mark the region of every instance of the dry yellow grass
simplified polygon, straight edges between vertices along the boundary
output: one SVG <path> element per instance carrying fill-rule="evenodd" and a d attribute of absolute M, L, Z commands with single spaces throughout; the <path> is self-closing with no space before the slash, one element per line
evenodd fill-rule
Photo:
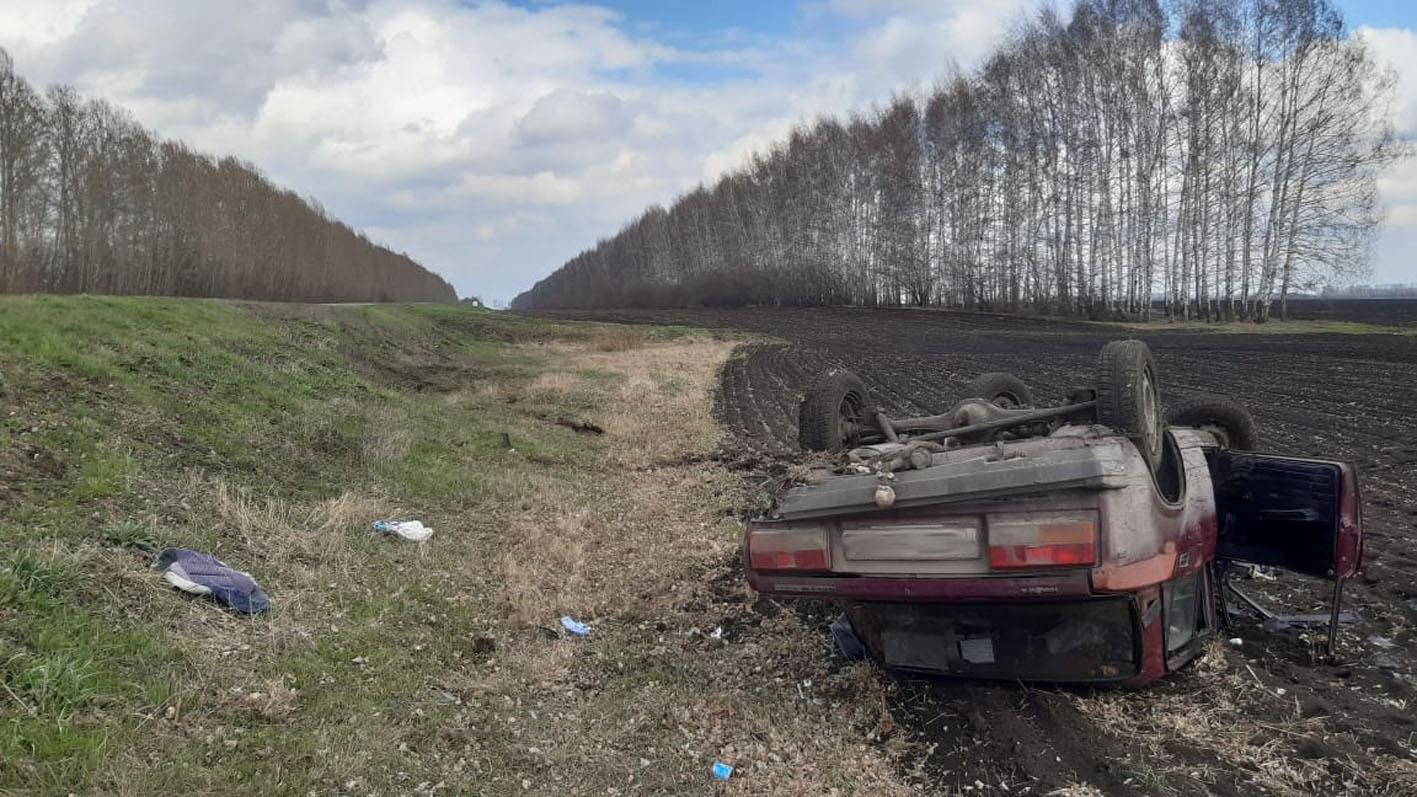
<path fill-rule="evenodd" d="M 602 484 L 587 486 L 544 484 L 531 494 L 535 503 L 510 521 L 507 546 L 500 558 L 503 600 L 515 617 L 545 616 L 548 606 L 594 613 L 609 612 L 625 598 L 617 573 L 633 572 L 637 580 L 658 583 L 677 576 L 684 566 L 721 556 L 736 545 L 733 529 L 723 529 L 721 501 L 734 487 L 731 475 L 682 462 L 685 454 L 711 451 L 720 438 L 708 398 L 720 363 L 730 354 L 731 344 L 688 340 L 618 352 L 564 352 L 564 356 L 578 368 L 619 376 L 596 421 L 605 429 L 607 467 Z M 594 386 L 565 371 L 550 372 L 562 390 L 595 390 Z"/>
<path fill-rule="evenodd" d="M 383 405 L 369 415 L 367 425 L 368 433 L 360 442 L 360 453 L 365 461 L 374 466 L 391 464 L 400 460 L 407 454 L 412 441 L 407 415 L 402 409 L 392 405 Z"/>
<path fill-rule="evenodd" d="M 208 504 L 218 522 L 224 523 L 229 534 L 242 543 L 243 547 L 268 561 L 277 563 L 294 558 L 320 562 L 324 566 L 338 566 L 341 559 L 348 556 L 348 534 L 355 530 L 365 531 L 371 521 L 387 516 L 391 509 L 386 499 L 371 495 L 359 495 L 347 491 L 333 498 L 307 505 L 292 505 L 280 499 L 256 495 L 249 491 L 231 487 L 219 477 L 192 471 L 183 487 L 183 494 Z"/>
<path fill-rule="evenodd" d="M 638 349 L 645 345 L 645 338 L 639 331 L 628 328 L 611 328 L 597 331 L 591 336 L 589 346 L 592 350 L 600 352 L 622 352 Z"/>
<path fill-rule="evenodd" d="M 258 573 L 258 581 L 279 596 L 281 610 L 270 615 L 259 637 L 252 637 L 253 625 L 236 615 L 213 611 L 207 601 L 172 602 L 163 583 L 139 576 L 146 598 L 155 599 L 171 617 L 173 628 L 183 627 L 182 635 L 195 638 L 201 645 L 208 682 L 231 681 L 250 684 L 248 657 L 273 655 L 295 644 L 315 638 L 330 616 L 338 614 L 339 592 L 330 588 L 359 582 L 366 563 L 351 541 L 368 535 L 371 521 L 389 516 L 393 508 L 385 497 L 344 492 L 330 499 L 299 505 L 232 487 L 222 477 L 192 470 L 178 489 L 186 502 L 199 507 L 240 550 L 212 552 L 234 567 Z M 279 699 L 280 690 L 253 684 L 246 688 Z"/>
<path fill-rule="evenodd" d="M 1312 760 L 1292 755 L 1293 739 L 1321 738 L 1329 734 L 1324 717 L 1302 715 L 1297 702 L 1281 688 L 1275 691 L 1263 686 L 1239 655 L 1218 639 L 1192 669 L 1194 688 L 1169 691 L 1151 690 L 1140 692 L 1110 691 L 1078 696 L 1073 700 L 1081 712 L 1107 733 L 1132 741 L 1145 751 L 1145 762 L 1168 779 L 1209 781 L 1216 769 L 1174 759 L 1166 751 L 1179 745 L 1215 756 L 1215 766 L 1224 771 L 1249 773 L 1249 785 L 1258 793 L 1300 797 L 1322 792 L 1324 785 L 1331 781 L 1333 760 Z M 1351 761 L 1341 762 L 1356 793 L 1417 794 L 1417 762 L 1379 754 L 1373 762 L 1361 766 Z"/>
<path fill-rule="evenodd" d="M 536 377 L 527 388 L 528 392 L 534 395 L 549 395 L 554 396 L 563 395 L 575 389 L 581 384 L 581 380 L 573 374 L 565 371 L 549 371 Z"/>
<path fill-rule="evenodd" d="M 732 344 L 688 339 L 607 352 L 595 345 L 539 350 L 559 358 L 553 367 L 612 374 L 618 378 L 568 382 L 569 369 L 536 381 L 568 391 L 608 391 L 593 419 L 604 428 L 604 467 L 584 481 L 536 483 L 516 493 L 522 509 L 498 521 L 497 591 L 508 622 L 528 628 L 531 634 L 511 634 L 495 668 L 460 685 L 473 701 L 510 696 L 518 707 L 505 730 L 524 732 L 537 752 L 525 766 L 550 778 L 529 778 L 530 790 L 571 794 L 708 792 L 708 766 L 717 759 L 739 767 L 731 784 L 733 793 L 774 795 L 903 794 L 910 791 L 895 768 L 904 743 L 870 744 L 867 732 L 891 724 L 885 694 L 895 686 L 868 664 L 830 673 L 821 640 L 787 610 L 767 619 L 753 616 L 749 592 L 732 565 L 742 527 L 729 515 L 738 500 L 739 476 L 700 461 L 717 449 L 721 433 L 712 415 L 710 394 Z M 535 633 L 533 627 L 552 627 L 560 614 L 570 614 L 594 627 L 590 641 L 552 640 Z M 752 639 L 724 641 L 711 638 L 715 627 L 744 622 L 762 625 Z"/>

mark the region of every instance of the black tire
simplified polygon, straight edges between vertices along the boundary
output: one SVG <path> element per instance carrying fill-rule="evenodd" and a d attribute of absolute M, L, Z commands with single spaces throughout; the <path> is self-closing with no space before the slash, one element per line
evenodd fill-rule
<path fill-rule="evenodd" d="M 1167 416 L 1168 425 L 1195 428 L 1210 432 L 1215 436 L 1221 448 L 1245 451 L 1256 451 L 1259 447 L 1259 435 L 1257 427 L 1250 413 L 1236 402 L 1221 397 L 1198 397 L 1186 401 L 1170 409 Z"/>
<path fill-rule="evenodd" d="M 1097 390 L 1097 415 L 1099 423 L 1113 428 L 1132 439 L 1153 472 L 1158 466 L 1162 455 L 1164 427 L 1153 358 L 1148 346 L 1141 340 L 1120 340 L 1107 343 L 1099 354 Z"/>
<path fill-rule="evenodd" d="M 1027 385 L 1019 378 L 1007 372 L 992 372 L 979 375 L 966 385 L 963 397 L 983 399 L 1003 408 L 1016 408 L 1033 407 L 1035 403 L 1034 397 Z"/>
<path fill-rule="evenodd" d="M 844 369 L 833 369 L 819 376 L 807 389 L 799 410 L 799 444 L 806 451 L 838 451 L 855 447 L 855 441 L 861 433 L 875 428 L 875 407 L 864 384 L 854 373 Z"/>

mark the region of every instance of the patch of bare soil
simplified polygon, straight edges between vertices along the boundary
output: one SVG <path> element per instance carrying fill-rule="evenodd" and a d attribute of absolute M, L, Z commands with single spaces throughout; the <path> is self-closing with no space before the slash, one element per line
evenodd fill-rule
<path fill-rule="evenodd" d="M 1226 634 L 1243 640 L 1236 646 L 1220 640 L 1199 664 L 1151 688 L 1133 692 L 1026 688 L 1019 685 L 899 679 L 888 704 L 895 732 L 916 741 L 933 786 L 952 792 L 1058 794 L 1417 794 L 1417 724 L 1411 711 L 1417 651 L 1417 484 L 1410 478 L 1417 461 L 1417 419 L 1410 406 L 1417 381 L 1417 339 L 1408 336 L 1327 334 L 1258 335 L 1112 330 L 1094 325 L 930 310 L 766 309 L 598 313 L 595 320 L 732 328 L 771 336 L 787 343 L 744 345 L 722 370 L 717 412 L 751 471 L 796 452 L 796 409 L 806 382 L 825 367 L 841 365 L 857 372 L 892 414 L 940 412 L 957 399 L 965 381 L 982 372 L 1007 370 L 1025 378 L 1042 400 L 1060 401 L 1071 388 L 1091 384 L 1097 350 L 1110 338 L 1143 337 L 1155 352 L 1164 399 L 1172 403 L 1200 394 L 1230 395 L 1252 409 L 1267 451 L 1352 461 L 1362 472 L 1367 546 L 1365 572 L 1348 587 L 1346 604 L 1363 618 L 1342 632 L 1339 663 L 1320 661 L 1314 636 L 1291 630 L 1267 630 L 1257 621 L 1241 620 Z M 1302 612 L 1323 611 L 1323 585 L 1283 573 L 1275 580 L 1245 584 L 1279 609 Z"/>

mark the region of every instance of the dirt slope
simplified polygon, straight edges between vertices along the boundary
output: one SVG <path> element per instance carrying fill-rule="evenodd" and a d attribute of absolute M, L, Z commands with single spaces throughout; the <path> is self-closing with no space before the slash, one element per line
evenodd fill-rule
<path fill-rule="evenodd" d="M 748 345 L 724 368 L 718 410 L 739 445 L 771 455 L 795 451 L 795 410 L 805 382 L 829 364 L 855 369 L 892 412 L 938 412 L 952 403 L 966 380 L 983 371 L 1008 370 L 1023 376 L 1043 400 L 1060 400 L 1070 388 L 1090 384 L 1097 350 L 1112 337 L 1143 337 L 1156 354 L 1164 399 L 1171 403 L 1202 393 L 1230 395 L 1252 408 L 1268 450 L 1353 461 L 1363 472 L 1368 549 L 1365 573 L 1347 594 L 1365 622 L 1344 630 L 1341 665 L 1315 662 L 1315 640 L 1291 631 L 1269 633 L 1253 622 L 1235 628 L 1242 645 L 1218 644 L 1203 663 L 1157 687 L 1134 693 L 1032 689 L 1009 685 L 905 681 L 892 714 L 933 751 L 926 756 L 936 784 L 948 790 L 1086 794 L 1292 794 L 1417 794 L 1412 697 L 1417 583 L 1412 554 L 1417 533 L 1417 491 L 1410 477 L 1417 460 L 1417 424 L 1411 401 L 1417 382 L 1417 337 L 1390 335 L 1156 332 L 975 314 L 906 310 L 750 309 L 601 313 L 599 320 L 736 328 L 786 341 Z M 1290 611 L 1320 610 L 1323 587 L 1293 576 L 1253 588 Z M 1395 639 L 1397 649 L 1380 649 L 1367 640 L 1374 635 Z"/>

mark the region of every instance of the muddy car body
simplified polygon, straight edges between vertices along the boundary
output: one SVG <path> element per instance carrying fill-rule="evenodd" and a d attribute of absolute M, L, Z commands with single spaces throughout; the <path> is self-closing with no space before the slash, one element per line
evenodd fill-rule
<path fill-rule="evenodd" d="M 1350 465 L 1238 451 L 1228 447 L 1224 431 L 1208 426 L 1163 428 L 1153 464 L 1131 437 L 1103 424 L 1063 422 L 1043 434 L 964 445 L 928 454 L 907 470 L 822 474 L 783 493 L 772 512 L 749 523 L 743 553 L 750 583 L 760 594 L 839 601 L 855 635 L 875 659 L 894 669 L 957 676 L 1080 683 L 1146 683 L 1188 663 L 1220 626 L 1220 564 L 1233 560 L 1280 567 L 1334 581 L 1334 615 L 1343 580 L 1357 571 L 1362 551 L 1356 476 Z"/>

